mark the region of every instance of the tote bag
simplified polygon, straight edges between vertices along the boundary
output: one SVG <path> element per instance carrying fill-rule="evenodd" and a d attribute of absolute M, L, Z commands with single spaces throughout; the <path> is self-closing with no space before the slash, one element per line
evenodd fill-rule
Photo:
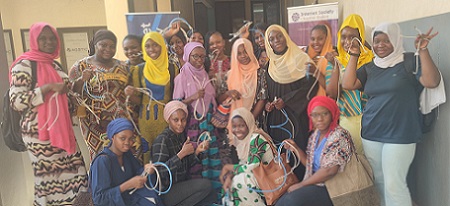
<path fill-rule="evenodd" d="M 362 206 L 366 205 L 375 206 L 380 206 L 380 198 L 373 181 L 373 173 L 368 161 L 364 155 L 359 155 L 355 152 L 345 167 L 344 171 L 337 174 L 332 178 L 326 181 L 325 182 L 326 187 L 334 206 Z"/>

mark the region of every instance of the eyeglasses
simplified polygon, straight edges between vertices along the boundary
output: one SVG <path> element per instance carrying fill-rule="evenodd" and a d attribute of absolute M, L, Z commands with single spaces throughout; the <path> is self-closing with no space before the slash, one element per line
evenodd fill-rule
<path fill-rule="evenodd" d="M 203 61 L 206 57 L 206 56 L 195 55 L 191 55 L 191 57 L 195 60 L 199 60 L 200 57 Z"/>
<path fill-rule="evenodd" d="M 318 119 L 319 117 L 324 118 L 330 114 L 330 112 L 324 112 L 320 113 L 312 113 L 311 112 L 310 117 L 314 119 Z"/>
<path fill-rule="evenodd" d="M 109 44 L 111 45 L 104 43 L 97 43 L 97 46 L 102 49 L 108 49 L 106 48 L 111 49 L 116 49 L 116 45 L 114 44 Z"/>

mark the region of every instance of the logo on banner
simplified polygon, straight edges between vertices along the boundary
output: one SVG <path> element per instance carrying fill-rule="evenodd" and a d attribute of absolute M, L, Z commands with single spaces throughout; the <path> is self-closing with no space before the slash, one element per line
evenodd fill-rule
<path fill-rule="evenodd" d="M 293 12 L 292 19 L 295 23 L 296 22 L 300 19 L 300 17 L 299 13 L 295 12 L 294 14 Z"/>

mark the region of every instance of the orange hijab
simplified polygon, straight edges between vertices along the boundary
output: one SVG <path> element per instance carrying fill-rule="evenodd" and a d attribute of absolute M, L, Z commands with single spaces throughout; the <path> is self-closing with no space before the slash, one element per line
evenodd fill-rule
<path fill-rule="evenodd" d="M 333 51 L 332 41 L 332 37 L 330 29 L 326 24 L 320 24 L 326 27 L 326 39 L 324 43 L 323 47 L 320 53 L 318 54 L 315 52 L 311 45 L 311 43 L 308 47 L 308 54 L 311 59 L 313 59 L 317 57 L 315 56 L 319 56 L 323 57 L 318 60 L 317 67 L 324 77 L 326 74 L 326 68 L 328 64 L 328 61 L 324 57 L 327 52 L 329 52 Z M 321 86 L 320 86 L 316 96 L 326 96 L 326 89 Z"/>
<path fill-rule="evenodd" d="M 259 69 L 259 65 L 257 60 L 255 56 L 254 56 L 252 44 L 249 40 L 244 38 L 239 38 L 233 45 L 231 56 L 231 68 L 228 75 L 227 84 L 229 90 L 237 90 L 241 95 L 241 99 L 233 101 L 230 112 L 237 108 L 244 107 L 251 111 L 256 94 L 257 80 L 257 70 Z M 249 56 L 250 60 L 249 64 L 245 65 L 241 64 L 238 60 L 238 46 L 243 45 L 248 56 Z"/>

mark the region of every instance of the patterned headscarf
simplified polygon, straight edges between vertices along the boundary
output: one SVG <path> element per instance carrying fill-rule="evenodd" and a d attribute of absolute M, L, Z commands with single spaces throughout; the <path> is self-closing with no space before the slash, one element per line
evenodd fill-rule
<path fill-rule="evenodd" d="M 143 73 L 146 80 L 153 84 L 165 86 L 170 80 L 170 74 L 168 69 L 169 65 L 168 53 L 165 42 L 163 37 L 160 33 L 156 32 L 150 32 L 145 34 L 143 38 L 142 44 L 143 58 L 145 61 L 144 71 Z M 150 39 L 157 43 L 161 48 L 161 52 L 159 57 L 154 61 L 147 53 L 145 49 L 145 43 Z"/>

